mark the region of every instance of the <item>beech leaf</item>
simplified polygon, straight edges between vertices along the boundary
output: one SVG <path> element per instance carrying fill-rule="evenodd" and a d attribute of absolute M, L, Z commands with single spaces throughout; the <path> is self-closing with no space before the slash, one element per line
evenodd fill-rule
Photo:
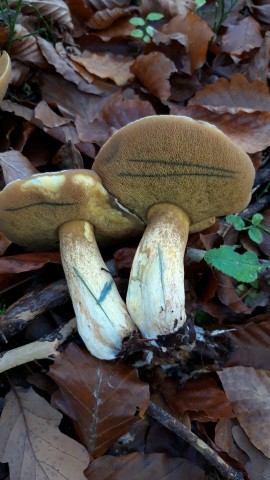
<path fill-rule="evenodd" d="M 219 248 L 212 249 L 205 253 L 205 261 L 225 274 L 230 276 L 234 278 L 240 282 L 245 282 L 249 283 L 256 280 L 257 278 L 260 267 L 259 261 L 257 257 L 254 253 L 250 251 L 246 252 L 242 255 L 234 251 L 235 247 L 224 245 Z"/>
<path fill-rule="evenodd" d="M 58 429 L 62 416 L 58 411 L 51 407 L 47 401 L 35 393 L 31 387 L 27 390 L 20 387 L 14 388 L 6 397 L 6 402 L 0 421 L 0 462 L 9 462 L 10 480 L 27 480 L 31 479 L 40 480 L 82 480 L 86 478 L 83 473 L 89 462 L 89 456 L 85 448 L 73 439 L 61 433 Z"/>

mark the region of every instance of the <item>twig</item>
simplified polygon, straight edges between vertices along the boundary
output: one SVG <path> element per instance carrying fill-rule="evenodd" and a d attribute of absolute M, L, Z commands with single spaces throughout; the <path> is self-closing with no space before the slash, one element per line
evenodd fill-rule
<path fill-rule="evenodd" d="M 75 317 L 64 325 L 55 330 L 50 334 L 43 337 L 37 341 L 31 343 L 2 353 L 0 355 L 0 373 L 20 365 L 36 360 L 58 355 L 59 353 L 57 349 L 77 328 Z"/>
<path fill-rule="evenodd" d="M 244 480 L 242 473 L 238 472 L 232 467 L 227 464 L 215 451 L 180 422 L 164 410 L 152 402 L 151 402 L 146 411 L 146 413 L 155 419 L 165 427 L 173 432 L 191 445 L 205 457 L 207 461 L 217 469 L 226 480 Z"/>

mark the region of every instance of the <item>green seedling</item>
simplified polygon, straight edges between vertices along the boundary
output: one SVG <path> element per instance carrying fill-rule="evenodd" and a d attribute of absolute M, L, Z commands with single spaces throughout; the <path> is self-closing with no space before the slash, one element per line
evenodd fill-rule
<path fill-rule="evenodd" d="M 235 230 L 242 231 L 246 230 L 251 240 L 258 244 L 262 243 L 263 239 L 262 231 L 270 234 L 270 230 L 263 225 L 261 223 L 263 219 L 263 215 L 257 213 L 250 219 L 244 219 L 236 215 L 226 215 L 226 222 L 234 226 Z"/>
<path fill-rule="evenodd" d="M 163 18 L 165 16 L 164 15 L 160 13 L 150 12 L 145 18 L 139 17 L 133 17 L 129 20 L 129 24 L 130 23 L 136 27 L 131 33 L 130 35 L 135 38 L 140 39 L 145 43 L 150 43 L 153 37 L 156 30 L 150 25 L 149 26 L 149 22 L 154 22 L 159 20 Z"/>
<path fill-rule="evenodd" d="M 212 24 L 212 28 L 213 32 L 217 35 L 219 30 L 223 23 L 228 17 L 239 0 L 230 0 L 230 4 L 224 0 L 216 0 L 212 9 L 206 10 L 201 11 L 200 9 L 207 3 L 206 0 L 195 0 L 197 7 L 195 11 L 198 15 L 202 18 L 207 15 L 211 15 L 213 18 Z"/>
<path fill-rule="evenodd" d="M 28 4 L 28 5 L 35 13 L 43 24 L 45 26 L 40 28 L 36 31 L 30 32 L 29 34 L 23 35 L 19 37 L 16 36 L 16 26 L 18 17 L 21 13 L 22 8 L 23 4 L 23 0 L 18 0 L 15 10 L 11 9 L 8 0 L 0 0 L 0 21 L 4 26 L 8 26 L 9 29 L 8 38 L 4 48 L 10 54 L 11 47 L 13 42 L 35 34 L 44 35 L 48 40 L 52 38 L 52 31 L 50 26 L 43 16 L 41 15 L 39 11 L 34 5 Z"/>

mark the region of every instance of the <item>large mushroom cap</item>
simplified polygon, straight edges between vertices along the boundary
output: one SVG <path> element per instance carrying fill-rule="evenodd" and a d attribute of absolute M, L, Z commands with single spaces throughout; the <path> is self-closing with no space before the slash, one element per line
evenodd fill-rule
<path fill-rule="evenodd" d="M 1 56 L 0 59 L 0 102 L 1 102 L 5 95 L 7 90 L 10 79 L 11 71 L 11 63 L 9 55 L 4 51 Z"/>
<path fill-rule="evenodd" d="M 54 173 L 38 174 L 24 180 L 19 180 L 8 184 L 0 194 L 0 228 L 10 240 L 33 249 L 52 249 L 58 247 L 58 230 L 59 226 L 71 220 L 87 220 L 93 225 L 98 243 L 107 244 L 113 239 L 118 239 L 138 235 L 143 229 L 142 223 L 135 217 L 121 211 L 114 200 L 107 192 L 102 185 L 98 175 L 91 171 L 85 170 L 73 170 Z"/>
<path fill-rule="evenodd" d="M 213 223 L 215 217 L 240 211 L 249 203 L 254 176 L 254 168 L 248 155 L 217 128 L 207 123 L 180 116 L 153 116 L 143 118 L 127 125 L 115 133 L 100 150 L 93 165 L 93 169 L 99 174 L 106 189 L 127 208 L 146 222 L 148 208 L 157 203 L 164 202 L 174 203 L 182 208 L 190 217 L 190 232 L 198 231 Z"/>

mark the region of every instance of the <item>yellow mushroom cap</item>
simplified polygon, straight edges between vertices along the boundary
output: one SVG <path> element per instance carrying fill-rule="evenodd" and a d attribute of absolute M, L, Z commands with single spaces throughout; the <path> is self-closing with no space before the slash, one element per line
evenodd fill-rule
<path fill-rule="evenodd" d="M 0 102 L 1 102 L 5 95 L 7 90 L 10 79 L 11 71 L 11 63 L 9 55 L 4 51 L 1 56 L 0 59 Z"/>
<path fill-rule="evenodd" d="M 146 117 L 131 123 L 116 132 L 101 149 L 93 165 L 93 169 L 98 173 L 105 187 L 122 205 L 138 215 L 143 221 L 147 221 L 147 211 L 153 204 L 169 202 L 180 206 L 190 217 L 190 232 L 199 231 L 213 223 L 215 217 L 241 211 L 249 203 L 255 174 L 253 165 L 248 155 L 216 127 L 207 123 L 180 116 L 162 116 Z"/>
<path fill-rule="evenodd" d="M 7 185 L 0 194 L 0 229 L 11 241 L 28 247 L 32 249 L 52 249 L 58 247 L 58 229 L 60 225 L 72 220 L 87 220 L 94 226 L 97 242 L 105 245 L 114 240 L 135 236 L 142 232 L 144 226 L 137 218 L 120 210 L 115 201 L 107 192 L 102 185 L 98 175 L 91 171 L 80 169 L 34 175 L 25 180 L 18 180 Z"/>

